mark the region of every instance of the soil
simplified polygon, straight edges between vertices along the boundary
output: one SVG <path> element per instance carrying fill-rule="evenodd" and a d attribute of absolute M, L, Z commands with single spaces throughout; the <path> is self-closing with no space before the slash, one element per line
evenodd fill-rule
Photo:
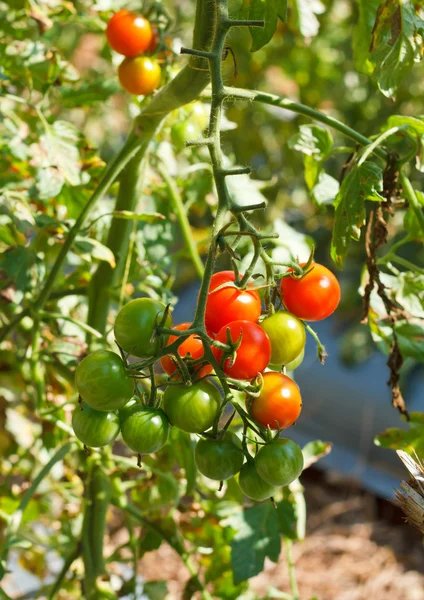
<path fill-rule="evenodd" d="M 424 552 L 422 536 L 405 522 L 399 509 L 387 501 L 383 501 L 364 491 L 354 482 L 310 469 L 301 477 L 304 485 L 308 512 L 306 541 L 295 543 L 293 551 L 301 599 L 308 600 L 315 596 L 321 600 L 424 600 Z M 168 579 L 169 600 L 181 600 L 183 588 L 188 576 L 178 556 L 165 544 L 158 551 L 147 554 L 141 561 L 140 571 L 147 580 Z M 268 560 L 262 574 L 251 580 L 252 589 L 260 596 L 264 596 L 270 586 L 289 593 L 290 589 L 284 552 L 277 565 Z"/>

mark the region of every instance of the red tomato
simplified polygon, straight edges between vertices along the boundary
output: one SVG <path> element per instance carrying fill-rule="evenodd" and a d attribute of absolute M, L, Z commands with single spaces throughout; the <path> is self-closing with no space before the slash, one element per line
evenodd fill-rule
<path fill-rule="evenodd" d="M 284 429 L 291 426 L 298 419 L 302 406 L 302 401 L 299 389 L 296 383 L 289 377 L 281 373 L 268 372 L 263 375 L 264 384 L 259 396 L 253 399 L 251 406 L 251 414 L 256 421 L 265 427 L 269 425 L 270 429 Z"/>
<path fill-rule="evenodd" d="M 161 71 L 159 63 L 153 58 L 145 57 L 139 57 L 135 58 L 125 58 L 118 68 L 118 75 L 121 85 L 125 90 L 134 95 L 149 95 L 159 87 L 161 79 Z"/>
<path fill-rule="evenodd" d="M 218 341 L 227 343 L 227 328 L 230 332 L 231 338 L 235 343 L 241 335 L 242 337 L 240 346 L 236 352 L 236 357 L 232 365 L 231 358 L 226 359 L 223 366 L 224 372 L 229 376 L 236 379 L 244 379 L 249 380 L 254 378 L 266 368 L 269 363 L 271 354 L 271 345 L 268 336 L 260 326 L 249 321 L 242 320 L 238 320 L 224 326 L 219 332 L 216 337 Z M 219 363 L 223 353 L 221 350 L 214 348 L 214 353 Z"/>
<path fill-rule="evenodd" d="M 173 52 L 168 48 L 171 47 L 172 41 L 170 37 L 165 37 L 162 44 L 160 48 L 158 48 L 161 40 L 160 34 L 158 29 L 156 25 L 152 25 L 152 37 L 151 42 L 147 50 L 147 54 L 157 54 L 158 58 L 162 59 L 173 57 Z"/>
<path fill-rule="evenodd" d="M 211 292 L 225 283 L 235 281 L 235 274 L 231 271 L 222 271 L 212 275 L 206 307 L 205 322 L 207 330 L 216 333 L 224 326 L 236 320 L 240 320 L 256 322 L 261 314 L 261 302 L 259 294 L 254 289 L 246 289 L 242 290 L 234 287 L 226 287 L 216 292 Z"/>
<path fill-rule="evenodd" d="M 340 300 L 340 286 L 334 274 L 328 269 L 322 265 L 315 263 L 311 263 L 312 271 L 300 279 L 296 279 L 293 277 L 286 277 L 281 280 L 280 291 L 285 306 L 287 310 L 299 318 L 309 321 L 318 321 L 326 318 L 334 312 L 338 305 Z"/>
<path fill-rule="evenodd" d="M 120 10 L 112 16 L 107 25 L 106 34 L 107 40 L 111 48 L 117 52 L 127 57 L 135 57 L 146 51 L 151 43 L 152 39 L 152 29 L 149 21 L 142 16 L 126 10 Z"/>
<path fill-rule="evenodd" d="M 199 359 L 203 356 L 204 352 L 202 341 L 194 335 L 191 335 L 186 338 L 178 348 L 178 354 L 183 358 L 189 357 L 194 360 Z M 174 359 L 169 355 L 160 359 L 161 364 L 166 373 L 169 375 L 173 374 L 178 367 L 177 366 Z M 199 378 L 205 376 L 212 372 L 212 365 L 205 365 L 200 370 L 197 368 Z M 185 331 L 191 327 L 191 323 L 183 323 L 173 327 L 177 330 Z M 169 345 L 177 339 L 177 336 L 170 336 L 167 346 Z"/>

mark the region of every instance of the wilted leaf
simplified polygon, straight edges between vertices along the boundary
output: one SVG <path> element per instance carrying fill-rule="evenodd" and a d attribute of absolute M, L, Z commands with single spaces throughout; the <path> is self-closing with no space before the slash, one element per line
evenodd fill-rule
<path fill-rule="evenodd" d="M 360 165 L 355 165 L 349 172 L 343 181 L 335 201 L 335 220 L 331 248 L 331 257 L 337 265 L 342 266 L 350 244 L 351 239 L 358 241 L 360 237 L 360 229 L 365 223 L 365 200 L 385 201 L 379 193 L 382 188 L 382 170 L 375 164 L 368 161 Z"/>
<path fill-rule="evenodd" d="M 304 469 L 309 467 L 316 462 L 330 453 L 333 445 L 329 442 L 324 442 L 320 440 L 316 440 L 306 444 L 302 450 L 303 455 L 304 459 Z"/>

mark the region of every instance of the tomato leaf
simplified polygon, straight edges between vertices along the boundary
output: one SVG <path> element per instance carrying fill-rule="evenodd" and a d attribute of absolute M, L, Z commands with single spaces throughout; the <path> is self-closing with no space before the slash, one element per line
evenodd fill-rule
<path fill-rule="evenodd" d="M 331 248 L 331 256 L 335 263 L 341 267 L 352 239 L 358 241 L 360 237 L 360 229 L 365 223 L 366 214 L 365 209 L 365 200 L 385 201 L 379 192 L 382 188 L 382 170 L 375 163 L 367 162 L 352 168 L 343 181 L 335 201 L 335 220 Z"/>
<path fill-rule="evenodd" d="M 234 529 L 236 533 L 231 542 L 232 556 L 232 565 L 234 576 L 234 583 L 237 584 L 258 574 L 263 570 L 265 558 L 269 557 L 273 562 L 278 562 L 281 546 L 278 517 L 276 511 L 269 502 L 257 506 L 239 511 L 230 516 L 224 523 Z"/>
<path fill-rule="evenodd" d="M 331 452 L 332 446 L 331 442 L 324 442 L 320 440 L 317 440 L 310 442 L 303 447 L 302 451 L 304 459 L 304 469 L 308 468 L 322 458 L 326 456 Z"/>
<path fill-rule="evenodd" d="M 413 323 L 404 321 L 402 322 L 396 322 L 395 329 L 397 339 L 402 356 L 407 357 L 411 357 L 420 362 L 424 362 L 424 325 L 420 323 Z"/>
<path fill-rule="evenodd" d="M 369 51 L 373 27 L 375 23 L 378 9 L 382 0 L 357 0 L 359 11 L 359 15 L 357 23 L 354 29 L 353 38 L 353 47 L 355 58 L 355 65 L 358 70 L 367 73 L 371 73 L 375 67 L 370 60 Z"/>
<path fill-rule="evenodd" d="M 424 22 L 416 13 L 413 3 L 400 0 L 387 0 L 379 5 L 376 21 L 373 30 L 370 49 L 371 53 L 371 59 L 375 65 L 374 74 L 377 80 L 380 91 L 387 97 L 394 99 L 401 80 L 411 69 L 415 62 L 421 61 L 423 50 L 421 35 Z"/>
<path fill-rule="evenodd" d="M 272 38 L 277 28 L 278 18 L 285 22 L 287 13 L 287 0 L 246 0 L 243 5 L 236 18 L 251 20 L 262 20 L 265 22 L 264 27 L 251 27 L 250 31 L 252 39 L 252 44 L 251 51 L 254 52 L 266 45 Z"/>
<path fill-rule="evenodd" d="M 146 581 L 143 586 L 143 596 L 151 600 L 164 600 L 168 595 L 168 589 L 166 581 Z"/>

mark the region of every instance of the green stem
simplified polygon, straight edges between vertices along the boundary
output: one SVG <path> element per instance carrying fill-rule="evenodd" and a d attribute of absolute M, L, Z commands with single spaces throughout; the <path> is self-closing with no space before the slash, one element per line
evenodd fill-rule
<path fill-rule="evenodd" d="M 293 596 L 293 600 L 300 600 L 300 596 L 298 587 L 296 577 L 295 565 L 293 559 L 292 548 L 293 544 L 291 539 L 284 538 L 284 542 L 286 551 L 286 556 L 288 568 L 290 585 L 291 591 Z"/>
<path fill-rule="evenodd" d="M 405 259 L 391 252 L 384 256 L 384 261 L 377 261 L 378 265 L 379 264 L 390 262 L 394 262 L 406 268 L 411 271 L 419 274 L 424 275 L 424 269 Z"/>
<path fill-rule="evenodd" d="M 402 169 L 400 172 L 400 182 L 402 186 L 404 192 L 413 210 L 420 225 L 423 235 L 424 233 L 424 215 L 422 207 L 418 199 L 414 189 L 408 177 L 407 177 Z"/>
<path fill-rule="evenodd" d="M 191 229 L 183 201 L 176 184 L 174 180 L 165 169 L 163 165 L 159 164 L 157 169 L 166 185 L 173 208 L 176 215 L 190 256 L 198 276 L 202 279 L 204 272 L 204 268 L 203 263 L 198 251 L 196 243 L 193 237 Z"/>
<path fill-rule="evenodd" d="M 369 139 L 338 120 L 321 112 L 304 105 L 276 95 L 258 91 L 253 91 L 237 88 L 225 87 L 226 100 L 238 99 L 258 102 L 279 107 L 305 116 L 329 126 L 362 145 L 368 145 L 372 143 Z M 387 155 L 386 151 L 381 148 L 375 148 L 375 154 L 381 158 L 386 160 Z"/>
<path fill-rule="evenodd" d="M 106 331 L 107 320 L 111 296 L 116 286 L 118 286 L 125 266 L 125 262 L 128 250 L 130 235 L 133 224 L 130 220 L 115 218 L 111 222 L 106 243 L 114 255 L 116 264 L 113 268 L 108 262 L 102 261 L 97 268 L 91 280 L 89 288 L 89 312 L 87 320 L 90 326 L 102 334 Z M 150 138 L 144 142 L 142 147 L 121 173 L 119 191 L 114 211 L 127 211 L 134 212 L 141 194 L 145 164 L 143 160 Z"/>

